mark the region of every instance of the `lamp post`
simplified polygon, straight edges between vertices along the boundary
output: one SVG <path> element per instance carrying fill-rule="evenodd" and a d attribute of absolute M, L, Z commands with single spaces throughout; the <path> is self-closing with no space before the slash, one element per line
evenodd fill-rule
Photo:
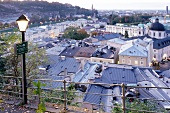
<path fill-rule="evenodd" d="M 25 53 L 23 53 L 22 56 L 22 92 L 23 100 L 23 104 L 27 104 L 27 94 L 26 79 L 26 66 L 25 57 Z M 19 30 L 22 34 L 22 43 L 25 42 L 25 33 L 28 26 L 29 19 L 24 15 L 22 15 L 16 20 L 19 28 Z"/>

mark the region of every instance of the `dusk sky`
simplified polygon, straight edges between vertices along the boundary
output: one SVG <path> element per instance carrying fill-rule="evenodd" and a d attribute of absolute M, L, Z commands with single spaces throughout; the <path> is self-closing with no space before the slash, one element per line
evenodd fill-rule
<path fill-rule="evenodd" d="M 91 8 L 92 4 L 93 4 L 95 9 L 159 9 L 157 10 L 161 9 L 165 9 L 168 4 L 170 8 L 170 0 L 46 0 L 50 2 L 52 1 L 56 1 L 62 3 L 67 3 L 71 4 L 75 6 L 75 5 L 89 9 Z"/>

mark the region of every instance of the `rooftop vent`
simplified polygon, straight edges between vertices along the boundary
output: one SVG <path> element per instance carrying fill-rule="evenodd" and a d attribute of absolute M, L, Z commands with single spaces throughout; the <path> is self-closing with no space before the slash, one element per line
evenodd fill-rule
<path fill-rule="evenodd" d="M 61 56 L 61 60 L 65 60 L 65 56 Z"/>

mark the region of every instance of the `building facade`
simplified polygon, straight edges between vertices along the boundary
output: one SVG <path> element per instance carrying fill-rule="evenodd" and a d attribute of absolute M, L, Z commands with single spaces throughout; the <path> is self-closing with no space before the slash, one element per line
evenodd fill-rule
<path fill-rule="evenodd" d="M 107 25 L 106 28 L 106 32 L 117 33 L 119 33 L 125 35 L 125 31 L 127 31 L 129 36 L 129 37 L 138 36 L 142 36 L 146 34 L 145 31 L 145 30 L 144 26 L 140 26 L 139 28 L 139 26 L 129 27 L 122 25 Z"/>

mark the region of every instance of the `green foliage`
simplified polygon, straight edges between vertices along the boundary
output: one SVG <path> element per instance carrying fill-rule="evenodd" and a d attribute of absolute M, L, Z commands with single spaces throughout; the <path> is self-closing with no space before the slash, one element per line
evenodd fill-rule
<path fill-rule="evenodd" d="M 41 92 L 41 87 L 43 87 L 47 85 L 45 84 L 44 84 L 39 81 L 37 82 L 33 82 L 33 84 L 36 88 L 36 90 L 34 90 L 34 94 L 38 95 L 39 96 L 40 96 L 42 91 Z"/>
<path fill-rule="evenodd" d="M 46 110 L 45 103 L 43 102 L 38 105 L 38 110 L 37 108 L 36 113 L 44 113 Z"/>
<path fill-rule="evenodd" d="M 78 6 L 73 6 L 70 4 L 64 4 L 57 2 L 50 3 L 46 1 L 21 1 L 23 2 L 17 1 L 19 2 L 15 1 L 14 2 L 10 1 L 3 1 L 5 2 L 1 2 L 0 7 L 1 14 L 2 13 L 7 14 L 11 13 L 12 14 L 17 14 L 15 13 L 19 11 L 18 10 L 23 10 L 24 12 L 28 12 L 39 15 L 46 15 L 50 13 L 53 15 L 61 14 L 60 15 L 60 17 L 66 17 L 67 14 L 84 14 L 86 16 L 90 16 L 91 14 L 91 10 L 83 8 L 81 8 Z M 6 7 L 5 6 L 7 5 L 11 5 L 12 8 Z M 96 15 L 98 13 L 96 9 L 95 11 Z M 17 11 L 16 9 L 17 8 Z"/>
<path fill-rule="evenodd" d="M 153 111 L 161 113 L 167 113 L 167 111 L 159 106 L 153 101 L 149 100 L 145 101 L 147 100 L 143 101 L 139 100 L 134 100 L 133 102 L 129 102 L 127 99 L 125 104 L 126 106 L 126 108 L 130 109 L 134 109 L 132 110 L 126 110 L 126 113 L 146 113 L 143 111 L 138 111 L 140 110 Z M 112 113 L 122 113 L 122 106 L 120 104 L 116 104 L 114 105 L 118 107 L 114 107 L 112 110 Z"/>
<path fill-rule="evenodd" d="M 39 100 L 38 109 L 37 108 L 36 113 L 42 113 L 46 111 L 46 109 L 45 104 L 43 99 L 41 99 L 42 89 L 41 88 L 47 85 L 45 84 L 44 84 L 39 81 L 37 82 L 33 82 L 33 83 L 36 88 L 34 91 L 34 94 L 38 95 Z"/>
<path fill-rule="evenodd" d="M 65 31 L 63 37 L 64 38 L 68 38 L 77 40 L 81 40 L 88 37 L 89 36 L 85 30 L 83 29 L 78 30 L 78 28 L 72 27 L 68 27 Z"/>
<path fill-rule="evenodd" d="M 45 98 L 45 101 L 48 102 L 60 104 L 63 104 L 64 102 L 64 100 L 60 100 L 60 99 L 64 99 L 64 91 L 63 93 L 64 89 L 62 88 L 60 89 L 61 91 L 46 92 L 46 96 L 47 98 Z M 76 94 L 73 92 L 71 91 L 76 91 L 74 85 L 75 84 L 71 84 L 66 88 L 67 92 L 67 100 L 70 100 L 68 101 L 67 102 L 68 105 L 73 105 L 78 106 L 78 103 L 73 103 L 74 98 L 75 100 Z M 49 98 L 47 97 L 51 97 L 60 98 L 58 99 Z"/>
<path fill-rule="evenodd" d="M 129 38 L 128 31 L 125 31 L 125 36 L 124 34 L 125 38 Z"/>
<path fill-rule="evenodd" d="M 15 34 L 17 33 L 13 33 L 9 35 L 5 35 L 0 39 L 5 43 L 0 45 L 0 52 L 1 54 L 5 54 L 5 64 L 6 74 L 10 73 L 15 76 L 21 76 L 21 56 L 19 55 L 14 54 L 14 49 L 13 45 L 21 42 L 21 35 Z M 35 45 L 31 43 L 29 43 L 28 48 L 29 49 L 27 54 L 26 55 L 26 76 L 28 77 L 32 77 L 32 75 L 37 76 L 35 75 L 39 74 L 38 69 L 37 67 L 47 62 L 47 58 L 43 55 L 45 55 L 45 51 L 44 49 L 40 49 Z"/>
<path fill-rule="evenodd" d="M 21 77 L 22 75 L 21 71 L 22 73 L 21 55 L 18 55 L 14 54 L 14 44 L 22 42 L 21 41 L 21 35 L 20 35 L 17 33 L 14 33 L 6 35 L 4 33 L 0 39 L 2 42 L 3 40 L 3 44 L 0 44 L 0 54 L 2 54 L 5 62 L 4 63 L 3 65 L 1 64 L 3 67 L 5 71 L 3 72 L 3 76 L 7 76 L 6 75 L 10 76 Z M 26 74 L 27 78 L 37 78 L 37 74 L 38 76 L 40 73 L 38 66 L 42 65 L 42 64 L 46 63 L 47 59 L 47 58 L 45 55 L 45 49 L 40 49 L 35 45 L 31 43 L 28 43 L 28 53 L 26 53 Z M 15 78 L 11 78 L 3 80 L 5 82 L 10 80 L 8 79 L 12 80 L 11 85 L 17 84 L 15 85 L 21 85 L 21 79 Z M 21 91 L 18 87 L 10 88 L 14 91 L 18 92 Z M 31 84 L 31 81 L 27 81 L 28 85 Z M 9 87 L 5 87 L 3 88 L 7 88 Z"/>
<path fill-rule="evenodd" d="M 108 17 L 110 21 L 110 24 L 115 25 L 113 24 L 120 23 L 127 23 L 135 25 L 133 24 L 139 24 L 140 22 L 145 23 L 149 22 L 149 18 L 153 17 L 151 16 L 153 15 L 149 15 L 145 14 L 146 15 L 138 14 L 130 16 L 124 16 L 120 17 L 117 15 L 112 15 L 114 14 L 111 15 Z"/>
<path fill-rule="evenodd" d="M 122 113 L 123 112 L 122 107 L 120 104 L 114 104 L 114 108 L 112 109 L 112 113 Z"/>
<path fill-rule="evenodd" d="M 63 38 L 67 38 L 74 39 L 77 32 L 78 28 L 73 27 L 70 27 L 66 28 L 66 29 L 64 33 Z"/>

